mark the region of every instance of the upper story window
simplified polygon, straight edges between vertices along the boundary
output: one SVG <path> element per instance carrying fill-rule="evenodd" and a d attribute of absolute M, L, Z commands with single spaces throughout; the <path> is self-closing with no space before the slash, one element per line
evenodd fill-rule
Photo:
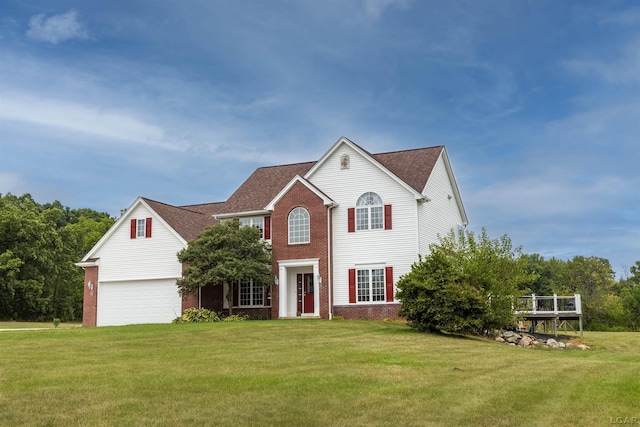
<path fill-rule="evenodd" d="M 367 192 L 360 196 L 356 205 L 356 230 L 381 229 L 384 227 L 384 207 L 381 199 L 379 195 L 373 192 Z"/>
<path fill-rule="evenodd" d="M 145 219 L 138 219 L 137 222 L 137 237 L 144 237 L 145 235 Z"/>
<path fill-rule="evenodd" d="M 143 238 L 150 238 L 152 231 L 152 218 L 144 218 L 142 219 L 131 219 L 130 226 L 130 239 Z"/>
<path fill-rule="evenodd" d="M 310 217 L 308 211 L 301 207 L 296 207 L 290 212 L 288 220 L 288 236 L 289 244 L 302 243 L 309 243 L 310 239 Z"/>
<path fill-rule="evenodd" d="M 246 226 L 253 227 L 259 230 L 260 232 L 260 237 L 264 239 L 265 238 L 264 227 L 264 217 L 242 217 L 244 218 L 240 218 L 240 222 L 241 226 Z"/>

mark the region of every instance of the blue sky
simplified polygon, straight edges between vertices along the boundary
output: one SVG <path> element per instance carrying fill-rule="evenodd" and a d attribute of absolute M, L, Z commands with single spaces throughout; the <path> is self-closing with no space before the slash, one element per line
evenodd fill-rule
<path fill-rule="evenodd" d="M 30 193 L 41 203 L 57 200 L 71 207 L 87 207 L 117 215 L 139 195 L 177 205 L 225 200 L 257 167 L 318 159 L 342 135 L 374 153 L 445 144 L 451 160 L 473 231 L 485 227 L 492 238 L 507 233 L 524 251 L 566 259 L 578 255 L 607 257 L 619 276 L 640 257 L 640 3 L 636 1 L 412 1 L 408 0 L 246 1 L 185 0 L 41 1 L 0 1 L 0 193 Z"/>

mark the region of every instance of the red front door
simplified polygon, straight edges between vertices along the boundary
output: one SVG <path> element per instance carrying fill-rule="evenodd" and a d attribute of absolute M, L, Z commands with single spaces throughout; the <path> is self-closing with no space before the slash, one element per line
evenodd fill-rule
<path fill-rule="evenodd" d="M 309 273 L 303 274 L 297 274 L 297 285 L 298 307 L 298 311 L 303 314 L 308 313 L 314 313 L 314 283 L 313 274 Z"/>

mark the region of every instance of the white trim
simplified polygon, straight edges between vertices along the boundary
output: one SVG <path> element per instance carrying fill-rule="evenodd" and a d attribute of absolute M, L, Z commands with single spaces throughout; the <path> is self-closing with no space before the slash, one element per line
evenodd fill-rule
<path fill-rule="evenodd" d="M 86 268 L 88 267 L 99 266 L 99 258 L 92 261 L 83 261 L 75 263 L 76 266 L 79 267 Z"/>
<path fill-rule="evenodd" d="M 315 263 L 319 263 L 320 258 L 311 258 L 307 259 L 303 259 L 285 260 L 281 260 L 275 261 L 281 266 L 283 266 L 291 268 L 292 267 L 302 267 L 310 265 Z"/>
<path fill-rule="evenodd" d="M 157 220 L 165 227 L 186 247 L 187 241 L 175 230 L 153 209 L 147 204 L 140 195 L 126 210 L 125 212 L 112 226 L 81 260 L 80 262 L 83 263 L 95 256 L 93 256 L 102 246 L 116 231 L 122 224 L 127 222 L 135 209 L 138 205 L 142 205 L 149 211 L 152 218 Z"/>
<path fill-rule="evenodd" d="M 287 308 L 289 307 L 289 302 L 287 298 L 289 287 L 288 278 L 289 280 L 287 269 L 299 267 L 312 267 L 314 282 L 314 286 L 319 289 L 317 281 L 317 278 L 319 274 L 319 258 L 314 258 L 310 259 L 282 260 L 276 261 L 279 266 L 278 272 L 279 294 L 279 301 L 278 314 L 279 318 L 285 318 L 295 316 L 296 312 L 287 312 Z M 309 316 L 318 317 L 320 314 L 320 291 L 314 293 L 314 314 L 309 313 Z"/>
<path fill-rule="evenodd" d="M 333 317 L 333 309 L 332 286 L 332 244 L 333 240 L 332 231 L 333 230 L 332 223 L 332 210 L 333 206 L 329 206 L 327 210 L 327 275 L 326 282 L 327 280 L 328 306 L 328 317 L 330 321 Z"/>
<path fill-rule="evenodd" d="M 418 192 L 379 162 L 370 154 L 363 150 L 350 140 L 343 136 L 336 142 L 304 176 L 305 179 L 309 179 L 334 152 L 343 144 L 348 146 L 381 170 L 383 172 L 394 180 L 408 191 L 418 200 L 424 198 L 422 194 Z"/>
<path fill-rule="evenodd" d="M 289 213 L 287 217 L 287 225 L 288 245 L 309 244 L 311 240 L 311 216 L 309 212 L 305 207 L 301 206 L 297 206 L 292 209 Z M 295 210 L 302 210 L 306 215 L 306 234 L 307 240 L 301 241 L 291 242 L 292 232 L 292 227 L 291 220 L 292 220 L 291 216 Z"/>
<path fill-rule="evenodd" d="M 216 219 L 222 219 L 246 217 L 257 216 L 270 216 L 273 210 L 256 210 L 252 211 L 240 212 L 231 213 L 215 214 L 211 216 Z"/>
<path fill-rule="evenodd" d="M 282 190 L 274 197 L 265 208 L 266 210 L 271 211 L 275 210 L 275 206 L 293 186 L 296 182 L 300 182 L 304 185 L 317 196 L 322 200 L 325 206 L 334 206 L 336 205 L 334 201 L 320 190 L 308 181 L 298 175 L 290 180 L 288 184 L 284 186 Z"/>
<path fill-rule="evenodd" d="M 177 280 L 182 278 L 182 276 L 158 276 L 156 277 L 146 277 L 142 278 L 138 277 L 134 278 L 121 278 L 105 280 L 99 280 L 99 283 L 123 282 L 144 281 L 168 280 Z"/>
<path fill-rule="evenodd" d="M 459 190 L 447 152 L 444 146 L 440 156 L 443 158 L 443 159 L 446 170 L 453 189 L 455 199 L 457 204 L 463 221 L 463 225 L 466 226 L 468 225 L 468 218 L 465 209 L 463 205 L 461 196 Z"/>

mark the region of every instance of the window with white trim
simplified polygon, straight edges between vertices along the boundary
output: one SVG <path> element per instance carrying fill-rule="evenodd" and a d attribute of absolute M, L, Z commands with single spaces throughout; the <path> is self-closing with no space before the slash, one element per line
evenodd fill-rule
<path fill-rule="evenodd" d="M 370 302 L 385 301 L 385 272 L 384 268 L 373 268 L 367 269 L 357 270 L 356 278 L 357 282 L 357 302 Z"/>
<path fill-rule="evenodd" d="M 288 220 L 288 238 L 289 244 L 308 243 L 310 242 L 310 217 L 308 212 L 305 208 L 297 207 L 290 212 Z"/>
<path fill-rule="evenodd" d="M 254 284 L 252 280 L 240 280 L 238 288 L 238 306 L 264 306 L 264 298 L 265 290 L 264 286 Z"/>
<path fill-rule="evenodd" d="M 146 220 L 144 219 L 137 219 L 137 231 L 136 236 L 139 237 L 145 237 L 146 227 Z"/>
<path fill-rule="evenodd" d="M 247 226 L 255 228 L 259 230 L 260 232 L 260 237 L 264 239 L 264 217 L 242 217 L 244 218 L 240 218 L 240 222 L 241 226 Z"/>
<path fill-rule="evenodd" d="M 381 199 L 379 195 L 373 192 L 367 192 L 360 196 L 356 205 L 356 230 L 382 229 L 384 225 L 384 207 Z"/>

